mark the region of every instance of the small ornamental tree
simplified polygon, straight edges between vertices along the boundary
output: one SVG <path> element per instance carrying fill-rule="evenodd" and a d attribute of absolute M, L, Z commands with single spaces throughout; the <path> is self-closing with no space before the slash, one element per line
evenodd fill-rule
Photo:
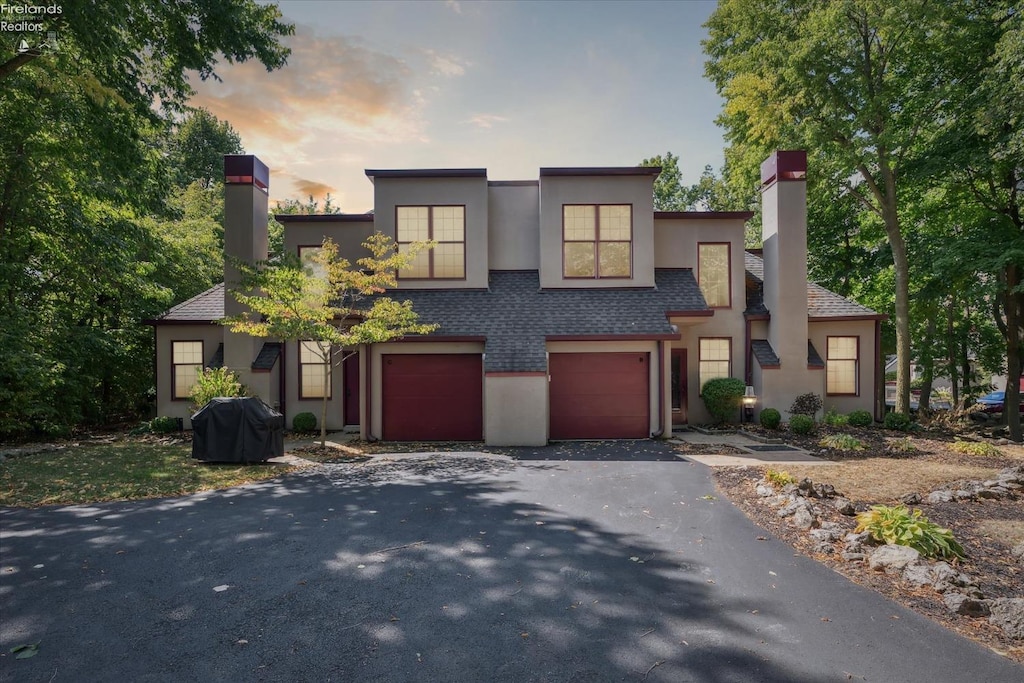
<path fill-rule="evenodd" d="M 249 312 L 221 321 L 234 332 L 284 341 L 314 341 L 307 348 L 317 353 L 325 367 L 319 441 L 325 446 L 327 405 L 334 367 L 355 352 L 345 350 L 364 344 L 382 343 L 409 334 L 429 334 L 438 325 L 420 323 L 410 301 L 401 302 L 382 295 L 387 289 L 397 287 L 397 271 L 409 266 L 419 252 L 434 246 L 433 242 L 412 243 L 400 253 L 390 237 L 378 232 L 362 243 L 369 255 L 359 259 L 353 264 L 339 254 L 337 245 L 328 238 L 311 258 L 312 266 L 306 266 L 293 254 L 285 255 L 280 262 L 236 263 L 242 281 L 230 290 L 237 300 L 249 308 Z"/>

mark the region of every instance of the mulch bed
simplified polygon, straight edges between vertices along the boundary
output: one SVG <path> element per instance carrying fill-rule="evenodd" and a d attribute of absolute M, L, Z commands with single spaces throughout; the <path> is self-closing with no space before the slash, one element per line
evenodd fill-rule
<path fill-rule="evenodd" d="M 718 468 L 713 473 L 721 491 L 755 522 L 806 555 L 830 567 L 857 583 L 870 588 L 1017 662 L 1024 663 L 1024 644 L 1008 639 L 1000 629 L 983 618 L 977 619 L 952 614 L 944 605 L 941 595 L 928 587 L 918 588 L 905 583 L 895 576 L 870 570 L 866 563 L 844 561 L 839 554 L 831 555 L 815 552 L 815 540 L 776 515 L 776 508 L 761 503 L 753 488 L 762 477 L 763 468 Z M 931 521 L 951 529 L 968 554 L 968 558 L 960 564 L 960 569 L 976 580 L 987 598 L 1022 597 L 1024 585 L 1024 572 L 1010 554 L 1011 547 L 979 530 L 978 522 L 983 519 L 1021 520 L 1024 516 L 1024 503 L 1019 499 L 952 502 L 918 506 Z M 822 505 L 821 521 L 833 521 L 852 532 L 856 524 L 855 518 L 841 515 L 829 506 Z M 931 456 L 958 458 L 963 457 L 938 447 Z M 858 510 L 867 509 L 872 501 L 855 501 Z M 827 483 L 827 474 L 823 470 L 822 481 L 815 483 Z M 814 453 L 825 458 L 829 454 Z M 837 554 L 842 542 L 836 544 Z"/>

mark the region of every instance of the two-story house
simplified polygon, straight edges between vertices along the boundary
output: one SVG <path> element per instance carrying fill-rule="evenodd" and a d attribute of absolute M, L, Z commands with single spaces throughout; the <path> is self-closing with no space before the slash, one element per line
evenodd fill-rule
<path fill-rule="evenodd" d="M 411 300 L 422 321 L 440 325 L 434 334 L 361 347 L 332 376 L 327 427 L 358 429 L 362 438 L 392 440 L 482 440 L 491 445 L 544 445 L 548 440 L 657 437 L 670 434 L 674 425 L 709 422 L 699 389 L 711 377 L 737 377 L 753 388 L 759 406 L 785 410 L 799 393 L 814 392 L 842 413 L 861 407 L 880 416 L 879 314 L 806 281 L 806 153 L 787 151 L 774 153 L 762 166 L 764 250 L 757 254 L 744 250 L 745 212 L 654 212 L 652 186 L 660 168 L 541 168 L 535 181 L 489 181 L 485 169 L 366 170 L 375 195 L 372 215 L 278 215 L 285 228 L 285 248 L 303 257 L 330 236 L 352 262 L 360 256 L 362 240 L 379 230 L 399 245 L 430 238 L 438 243 L 400 273 L 396 299 Z M 175 307 L 155 321 L 158 414 L 187 417 L 190 382 L 203 366 L 228 365 L 254 391 L 284 412 L 289 425 L 297 412 L 319 413 L 325 369 L 308 342 L 282 343 L 230 333 L 216 321 L 242 309 L 222 284 Z M 268 169 L 254 156 L 226 157 L 225 252 L 233 258 L 266 259 Z M 229 267 L 224 276 L 229 285 L 237 278 Z"/>

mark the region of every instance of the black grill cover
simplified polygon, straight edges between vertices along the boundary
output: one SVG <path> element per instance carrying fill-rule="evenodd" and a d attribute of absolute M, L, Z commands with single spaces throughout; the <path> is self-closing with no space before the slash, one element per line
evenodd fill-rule
<path fill-rule="evenodd" d="M 198 460 L 216 462 L 259 462 L 283 455 L 284 416 L 256 397 L 232 398 L 220 397 L 215 398 L 191 416 L 193 434 L 192 457 Z"/>

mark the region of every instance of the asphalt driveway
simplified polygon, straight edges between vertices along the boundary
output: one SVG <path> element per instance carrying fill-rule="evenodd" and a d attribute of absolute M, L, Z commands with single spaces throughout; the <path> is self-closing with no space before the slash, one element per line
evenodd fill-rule
<path fill-rule="evenodd" d="M 327 465 L 257 485 L 176 499 L 0 512 L 0 681 L 176 681 L 180 680 L 351 681 L 904 681 L 1021 680 L 1024 670 L 802 557 L 755 526 L 717 494 L 705 466 L 675 459 L 665 443 L 638 442 L 520 450 L 518 461 L 505 457 L 403 456 L 362 465 Z M 37 656 L 15 661 L 11 647 L 38 642 Z"/>

